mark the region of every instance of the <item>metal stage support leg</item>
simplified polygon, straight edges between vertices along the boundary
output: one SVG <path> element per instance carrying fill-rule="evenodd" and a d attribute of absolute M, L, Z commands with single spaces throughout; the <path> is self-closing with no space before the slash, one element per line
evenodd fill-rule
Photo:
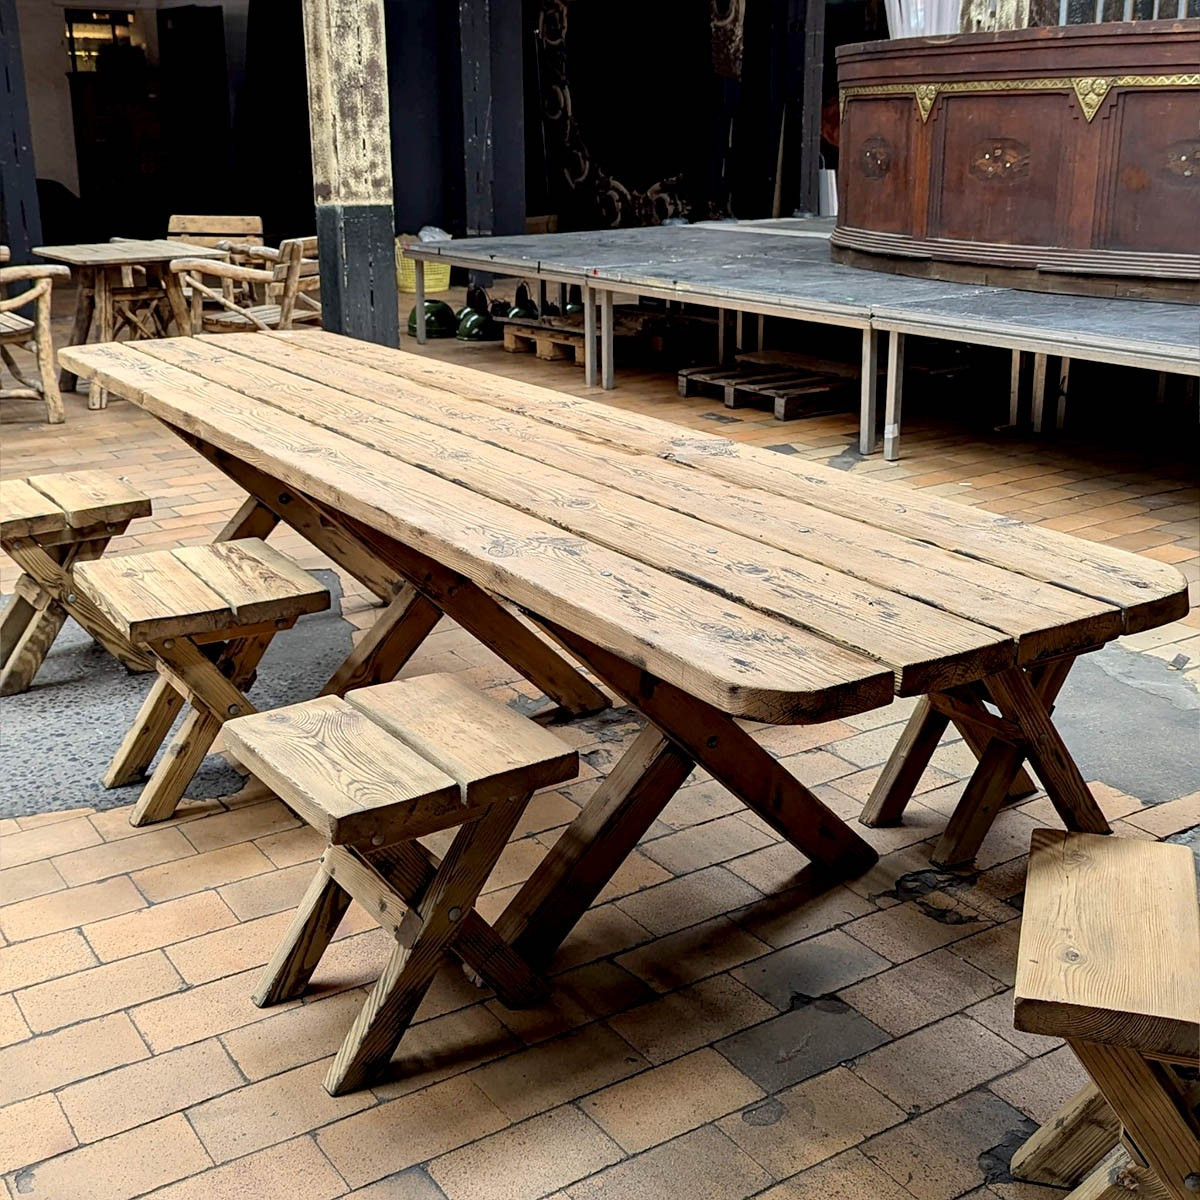
<path fill-rule="evenodd" d="M 600 293 L 601 318 L 601 385 L 604 390 L 611 390 L 614 386 L 614 328 L 613 291 L 606 289 Z"/>
<path fill-rule="evenodd" d="M 889 348 L 886 384 L 884 433 L 884 459 L 893 462 L 899 458 L 900 430 L 904 364 L 905 335 L 894 330 L 889 332 Z"/>
<path fill-rule="evenodd" d="M 873 453 L 876 447 L 877 401 L 878 335 L 868 326 L 863 331 L 860 385 L 860 433 L 859 446 L 861 454 L 866 455 Z"/>
<path fill-rule="evenodd" d="M 426 342 L 425 283 L 425 264 L 422 260 L 414 259 L 415 323 L 417 343 L 423 346 Z"/>
<path fill-rule="evenodd" d="M 594 290 L 586 285 L 582 290 L 584 326 L 585 380 L 585 387 L 595 387 L 597 380 L 596 325 L 596 298 Z"/>

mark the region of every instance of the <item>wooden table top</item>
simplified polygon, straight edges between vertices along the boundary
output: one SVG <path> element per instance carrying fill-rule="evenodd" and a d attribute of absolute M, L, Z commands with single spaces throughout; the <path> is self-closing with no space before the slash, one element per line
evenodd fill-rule
<path fill-rule="evenodd" d="M 32 252 L 41 257 L 79 267 L 115 267 L 162 262 L 184 257 L 225 258 L 225 251 L 213 248 L 165 239 L 140 240 L 130 239 L 106 242 L 35 247 Z"/>
<path fill-rule="evenodd" d="M 779 723 L 819 721 L 886 704 L 892 696 L 941 691 L 997 672 L 1095 648 L 1117 636 L 1161 625 L 1187 613 L 1186 581 L 1174 567 L 1005 517 L 493 375 L 317 330 L 107 344 L 63 350 L 63 362 L 166 422 L 458 571 L 488 590 L 593 642 L 732 715 Z"/>

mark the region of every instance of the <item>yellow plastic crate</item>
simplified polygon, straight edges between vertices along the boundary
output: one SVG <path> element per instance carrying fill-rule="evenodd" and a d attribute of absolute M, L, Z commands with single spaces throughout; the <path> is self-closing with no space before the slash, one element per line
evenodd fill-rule
<path fill-rule="evenodd" d="M 395 240 L 396 277 L 398 290 L 404 293 L 416 293 L 415 265 L 414 260 L 407 256 L 404 248 L 418 240 L 412 237 L 402 237 Z M 427 294 L 446 291 L 450 286 L 451 266 L 440 263 L 425 261 L 425 289 Z"/>

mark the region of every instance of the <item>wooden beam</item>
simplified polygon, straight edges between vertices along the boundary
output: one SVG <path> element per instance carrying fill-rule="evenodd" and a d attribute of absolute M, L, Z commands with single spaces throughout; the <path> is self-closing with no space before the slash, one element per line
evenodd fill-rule
<path fill-rule="evenodd" d="M 400 344 L 395 273 L 389 110 L 383 8 L 382 0 L 303 0 L 314 190 L 322 285 L 323 327 L 391 347 Z"/>

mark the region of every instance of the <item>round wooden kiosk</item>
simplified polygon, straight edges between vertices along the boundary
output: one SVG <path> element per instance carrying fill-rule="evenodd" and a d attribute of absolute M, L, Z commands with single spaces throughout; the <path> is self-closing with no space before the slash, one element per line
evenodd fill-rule
<path fill-rule="evenodd" d="M 837 50 L 842 115 L 839 162 L 839 217 L 832 241 L 834 258 L 858 266 L 930 277 L 1049 291 L 1147 297 L 1200 303 L 1200 18 L 1051 28 L 865 43 Z"/>

